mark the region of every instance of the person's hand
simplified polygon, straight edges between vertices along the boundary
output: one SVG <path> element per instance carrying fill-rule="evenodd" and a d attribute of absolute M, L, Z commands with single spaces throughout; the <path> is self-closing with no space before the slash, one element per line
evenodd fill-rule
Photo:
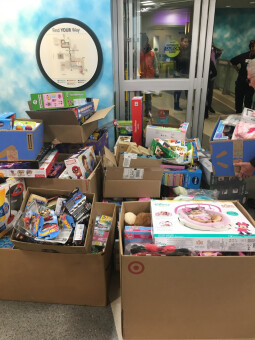
<path fill-rule="evenodd" d="M 255 169 L 250 162 L 240 162 L 238 163 L 234 163 L 234 166 L 239 166 L 240 168 L 240 170 L 238 174 L 236 175 L 240 178 L 247 178 L 252 176 Z"/>

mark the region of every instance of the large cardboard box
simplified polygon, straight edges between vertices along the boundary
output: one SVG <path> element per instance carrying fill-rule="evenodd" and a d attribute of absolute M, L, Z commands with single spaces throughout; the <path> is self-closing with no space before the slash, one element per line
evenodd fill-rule
<path fill-rule="evenodd" d="M 1 271 L 0 296 L 0 300 L 11 300 L 52 303 L 98 306 L 105 306 L 108 302 L 108 293 L 112 263 L 112 256 L 116 218 L 115 204 L 105 203 L 96 203 L 93 212 L 93 216 L 100 214 L 104 214 L 113 216 L 113 222 L 106 246 L 105 251 L 98 254 L 66 254 L 25 251 L 17 249 L 12 250 L 6 249 L 0 249 L 0 273 Z"/>
<path fill-rule="evenodd" d="M 87 179 L 73 179 L 51 178 L 26 178 L 25 181 L 27 187 L 62 190 L 64 189 L 70 192 L 77 187 L 83 192 L 90 193 L 95 195 L 95 201 L 99 201 L 102 197 L 103 175 L 103 171 L 101 157 L 97 156 L 97 166 Z M 67 154 L 59 154 L 58 161 L 59 162 L 62 160 L 66 159 L 71 155 Z"/>
<path fill-rule="evenodd" d="M 160 257 L 150 256 L 138 257 L 124 255 L 123 242 L 124 214 L 131 211 L 136 214 L 140 212 L 150 212 L 150 202 L 124 202 L 122 206 L 119 226 L 120 248 L 121 276 L 122 331 L 124 339 L 241 339 L 245 338 L 254 339 L 255 334 L 254 313 L 255 290 L 254 286 L 255 274 L 254 270 L 255 262 L 255 256 L 245 257 L 174 257 L 168 256 Z M 234 203 L 254 226 L 255 222 L 239 202 Z M 240 315 L 244 316 L 240 320 Z"/>
<path fill-rule="evenodd" d="M 133 198 L 146 197 L 151 197 L 155 198 L 160 197 L 161 182 L 163 174 L 163 169 L 159 167 L 151 168 L 130 168 L 114 167 L 106 168 L 104 176 L 103 193 L 103 197 L 129 197 Z"/>
<path fill-rule="evenodd" d="M 235 169 L 233 163 L 238 161 L 243 162 L 248 162 L 255 157 L 255 139 L 233 140 L 224 140 L 214 141 L 213 138 L 220 122 L 224 118 L 219 117 L 210 139 L 211 158 L 213 166 L 213 172 L 215 176 L 235 176 Z M 255 176 L 255 170 L 253 174 Z"/>
<path fill-rule="evenodd" d="M 91 236 L 93 225 L 92 216 L 90 215 L 88 226 L 87 233 L 84 246 L 69 246 L 65 245 L 45 244 L 41 244 L 22 241 L 17 240 L 15 236 L 17 230 L 13 229 L 11 237 L 11 241 L 15 244 L 15 248 L 24 250 L 44 252 L 47 251 L 51 252 L 72 254 L 77 253 L 89 253 L 91 248 Z M 68 195 L 70 192 L 70 190 L 45 189 L 41 188 L 34 188 L 28 187 L 24 199 L 20 208 L 20 213 L 23 213 L 29 197 L 32 193 L 33 194 L 39 195 L 47 198 L 54 197 L 58 195 Z M 88 200 L 88 202 L 92 203 L 92 210 L 94 203 L 94 194 L 84 193 Z"/>
<path fill-rule="evenodd" d="M 34 160 L 38 155 L 43 145 L 43 128 L 44 124 L 42 119 L 38 119 L 35 118 L 30 120 L 34 121 L 39 124 L 35 129 L 31 130 L 0 130 L 0 160 L 5 161 Z M 17 121 L 24 121 L 24 119 L 17 119 Z M 26 119 L 26 121 L 31 121 L 28 119 Z"/>
<path fill-rule="evenodd" d="M 51 142 L 55 140 L 60 143 L 85 143 L 89 137 L 98 127 L 98 121 L 106 117 L 107 114 L 111 111 L 114 106 L 112 106 L 107 108 L 96 111 L 90 118 L 81 125 L 80 124 L 72 110 L 48 110 L 30 111 L 26 111 L 29 116 L 33 119 L 42 119 L 44 122 L 44 142 Z M 94 100 L 95 110 L 97 110 L 98 100 Z"/>

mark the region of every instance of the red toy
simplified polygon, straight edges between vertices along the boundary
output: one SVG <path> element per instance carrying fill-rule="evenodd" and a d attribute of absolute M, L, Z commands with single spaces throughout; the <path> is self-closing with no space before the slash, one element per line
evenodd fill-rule
<path fill-rule="evenodd" d="M 82 175 L 82 173 L 79 167 L 77 166 L 73 166 L 72 168 L 72 172 L 76 175 L 77 179 L 80 179 Z"/>

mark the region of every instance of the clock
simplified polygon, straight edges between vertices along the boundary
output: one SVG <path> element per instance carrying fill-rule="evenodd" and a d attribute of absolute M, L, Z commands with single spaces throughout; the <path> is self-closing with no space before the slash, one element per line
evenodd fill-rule
<path fill-rule="evenodd" d="M 102 68 L 103 57 L 100 43 L 94 32 L 85 24 L 75 19 L 67 18 L 61 18 L 51 22 L 43 28 L 38 38 L 36 46 L 36 57 L 39 68 L 45 78 L 55 87 L 62 90 L 84 90 L 93 84 L 98 77 Z"/>

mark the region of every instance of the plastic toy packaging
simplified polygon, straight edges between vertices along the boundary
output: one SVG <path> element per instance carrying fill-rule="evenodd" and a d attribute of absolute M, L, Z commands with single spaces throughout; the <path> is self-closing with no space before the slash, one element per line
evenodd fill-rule
<path fill-rule="evenodd" d="M 137 256 L 191 256 L 192 254 L 188 249 L 184 248 L 177 249 L 176 247 L 172 245 L 164 246 L 159 246 L 155 244 L 141 244 L 134 243 L 130 244 L 130 254 L 128 255 Z"/>
<path fill-rule="evenodd" d="M 236 126 L 239 121 L 241 120 L 241 116 L 237 115 L 229 115 L 227 118 L 222 121 L 224 126 L 228 125 L 229 126 Z"/>
<path fill-rule="evenodd" d="M 247 116 L 248 117 L 242 117 L 240 121 L 237 124 L 234 131 L 232 138 L 233 140 L 238 139 L 255 139 L 255 118 Z"/>
<path fill-rule="evenodd" d="M 96 216 L 96 220 L 95 221 L 93 237 L 92 242 L 92 252 L 97 252 L 104 251 L 108 238 L 111 226 L 112 221 L 112 217 L 110 216 L 102 215 L 100 216 Z"/>
<path fill-rule="evenodd" d="M 192 142 L 179 141 L 163 140 L 162 140 L 158 138 L 154 138 L 151 145 L 151 150 L 153 154 L 159 157 L 164 159 L 164 161 L 169 161 L 170 163 L 177 164 L 192 164 L 193 160 L 193 146 Z"/>
<path fill-rule="evenodd" d="M 34 130 L 38 124 L 36 122 L 30 121 L 25 121 L 15 120 L 14 122 L 13 129 L 16 130 L 22 130 L 20 131 L 27 130 Z"/>
<path fill-rule="evenodd" d="M 219 191 L 215 189 L 216 190 L 197 189 L 184 189 L 185 191 L 184 193 L 182 189 L 182 194 L 174 198 L 174 200 L 182 200 L 186 201 L 193 200 L 218 200 L 219 195 Z"/>

